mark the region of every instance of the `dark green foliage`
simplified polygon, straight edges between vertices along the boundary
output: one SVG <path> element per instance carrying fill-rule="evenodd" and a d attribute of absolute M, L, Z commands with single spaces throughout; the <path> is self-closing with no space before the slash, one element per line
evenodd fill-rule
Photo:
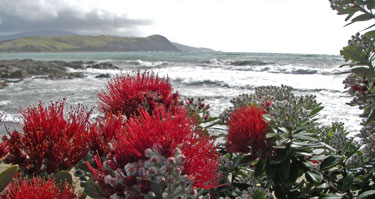
<path fill-rule="evenodd" d="M 0 173 L 0 192 L 4 190 L 8 184 L 12 181 L 14 176 L 17 172 L 19 168 L 18 165 L 14 165 L 6 169 Z"/>
<path fill-rule="evenodd" d="M 93 182 L 89 181 L 85 184 L 85 186 L 84 193 L 91 197 L 91 198 L 98 199 L 104 199 L 106 198 L 104 193 L 105 193 L 100 187 L 100 186 Z"/>

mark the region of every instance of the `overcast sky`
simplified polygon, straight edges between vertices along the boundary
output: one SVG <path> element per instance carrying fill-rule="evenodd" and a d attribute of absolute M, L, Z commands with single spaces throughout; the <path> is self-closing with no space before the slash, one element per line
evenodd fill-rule
<path fill-rule="evenodd" d="M 366 24 L 356 24 L 344 28 L 345 23 L 344 16 L 338 16 L 330 7 L 329 0 L 0 0 L 0 35 L 23 32 L 50 29 L 56 29 L 91 35 L 105 34 L 121 36 L 146 36 L 157 34 L 165 36 L 172 41 L 198 47 L 208 47 L 217 50 L 235 52 L 267 52 L 290 53 L 339 54 L 340 49 L 346 44 L 351 35 L 365 28 Z"/>

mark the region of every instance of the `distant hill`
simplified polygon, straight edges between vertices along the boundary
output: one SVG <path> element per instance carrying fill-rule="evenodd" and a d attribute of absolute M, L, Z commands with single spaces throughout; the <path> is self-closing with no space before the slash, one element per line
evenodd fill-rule
<path fill-rule="evenodd" d="M 24 37 L 11 40 L 0 41 L 0 52 L 75 52 L 82 51 L 86 52 L 109 51 L 181 51 L 166 38 L 160 35 L 155 35 L 147 37 L 126 37 L 104 36 L 83 36 L 76 35 L 72 36 L 44 36 Z"/>
<path fill-rule="evenodd" d="M 69 36 L 76 35 L 76 34 L 71 32 L 59 30 L 42 30 L 40 31 L 25 32 L 21 33 L 13 34 L 0 36 L 0 41 L 3 41 L 12 40 L 25 37 L 44 36 Z"/>
<path fill-rule="evenodd" d="M 203 47 L 197 48 L 199 47 L 193 47 L 185 45 L 180 44 L 178 43 L 172 42 L 173 45 L 177 47 L 180 51 L 185 52 L 215 52 L 215 50 L 207 48 L 201 48 Z"/>

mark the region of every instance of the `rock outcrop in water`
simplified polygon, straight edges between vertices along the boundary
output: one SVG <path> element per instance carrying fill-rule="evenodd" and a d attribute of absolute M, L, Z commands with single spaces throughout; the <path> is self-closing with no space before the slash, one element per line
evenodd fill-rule
<path fill-rule="evenodd" d="M 4 88 L 9 82 L 15 82 L 22 81 L 23 79 L 35 77 L 35 78 L 58 79 L 64 79 L 83 78 L 84 74 L 80 72 L 69 72 L 66 68 L 79 69 L 91 68 L 100 69 L 119 69 L 118 67 L 110 63 L 99 63 L 91 62 L 75 61 L 71 62 L 59 61 L 38 61 L 30 59 L 26 59 L 22 60 L 0 60 L 0 88 Z"/>

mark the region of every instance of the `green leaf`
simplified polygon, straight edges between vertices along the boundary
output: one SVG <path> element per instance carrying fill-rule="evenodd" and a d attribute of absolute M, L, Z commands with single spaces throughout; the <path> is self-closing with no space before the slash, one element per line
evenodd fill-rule
<path fill-rule="evenodd" d="M 360 48 L 353 46 L 348 46 L 343 48 L 342 54 L 346 60 L 350 60 L 355 62 L 359 62 L 365 64 L 366 64 L 367 60 L 367 58 L 364 52 Z"/>
<path fill-rule="evenodd" d="M 303 161 L 302 164 L 308 169 L 316 167 L 315 166 L 315 164 L 314 164 L 310 161 Z"/>
<path fill-rule="evenodd" d="M 323 177 L 320 173 L 311 171 L 307 171 L 306 174 L 306 178 L 307 180 L 316 184 L 320 183 L 323 179 Z"/>
<path fill-rule="evenodd" d="M 322 161 L 328 157 L 326 156 L 314 156 L 308 160 L 312 161 Z"/>
<path fill-rule="evenodd" d="M 303 132 L 304 130 L 313 128 L 315 125 L 313 124 L 311 125 L 305 125 L 298 127 L 294 130 L 294 134 L 297 134 Z"/>
<path fill-rule="evenodd" d="M 353 14 L 359 10 L 360 9 L 353 7 L 355 8 L 349 8 L 341 10 L 340 9 L 337 13 L 338 15 Z"/>
<path fill-rule="evenodd" d="M 366 4 L 366 6 L 368 10 L 372 10 L 375 6 L 375 3 L 373 2 L 371 2 L 367 1 Z"/>
<path fill-rule="evenodd" d="M 67 171 L 61 171 L 57 172 L 54 176 L 56 185 L 57 184 L 62 184 L 66 182 L 71 185 L 72 185 L 73 181 L 73 177 L 72 177 L 71 173 L 70 173 Z"/>
<path fill-rule="evenodd" d="M 18 165 L 14 165 L 6 169 L 0 173 L 0 191 L 3 191 L 6 187 L 12 180 L 14 176 L 17 172 L 19 168 Z"/>
<path fill-rule="evenodd" d="M 375 36 L 375 30 L 371 30 L 373 31 L 366 32 L 365 35 L 368 37 L 374 38 Z M 375 26 L 375 24 L 373 25 L 371 26 Z"/>
<path fill-rule="evenodd" d="M 272 138 L 278 135 L 277 133 L 267 133 L 266 136 L 266 138 Z"/>
<path fill-rule="evenodd" d="M 263 162 L 264 164 L 263 160 L 259 160 L 256 165 L 254 173 L 255 178 L 256 177 L 260 177 L 262 175 L 263 171 Z"/>
<path fill-rule="evenodd" d="M 267 162 L 266 166 L 265 170 L 266 168 L 266 173 L 267 177 L 269 180 L 273 179 L 273 178 L 275 174 L 277 169 L 277 165 L 273 164 L 272 164 L 269 162 Z"/>
<path fill-rule="evenodd" d="M 292 148 L 300 150 L 305 150 L 312 151 L 310 150 L 316 148 L 320 148 L 324 147 L 323 143 L 313 143 L 299 142 L 295 142 L 297 141 L 293 142 L 294 143 L 290 145 Z"/>
<path fill-rule="evenodd" d="M 310 116 L 313 116 L 320 112 L 324 107 L 322 106 L 320 106 L 312 110 L 312 113 L 311 111 Z"/>
<path fill-rule="evenodd" d="M 366 122 L 365 125 L 367 125 L 371 122 L 374 121 L 375 117 L 375 107 L 372 107 L 372 109 Z"/>
<path fill-rule="evenodd" d="M 372 25 L 362 30 L 363 31 L 365 31 L 375 26 L 375 24 Z M 369 36 L 373 38 L 375 36 Z M 371 32 L 371 31 L 370 30 L 370 32 Z"/>
<path fill-rule="evenodd" d="M 299 177 L 299 167 L 297 162 L 293 161 L 292 162 L 290 172 L 289 174 L 289 178 L 291 182 L 295 182 Z"/>
<path fill-rule="evenodd" d="M 350 13 L 345 19 L 345 21 L 347 21 L 356 13 L 352 12 L 354 13 Z M 350 25 L 348 24 L 344 26 Z M 353 23 L 355 22 L 350 22 Z"/>
<path fill-rule="evenodd" d="M 88 181 L 85 187 L 84 192 L 86 194 L 92 198 L 97 199 L 104 199 L 106 198 L 104 192 L 100 187 L 100 186 L 93 182 L 89 181 Z"/>
<path fill-rule="evenodd" d="M 343 183 L 343 190 L 346 191 L 351 187 L 354 181 L 354 177 L 352 173 L 348 173 L 346 177 L 344 178 Z"/>
<path fill-rule="evenodd" d="M 322 199 L 342 199 L 342 197 L 346 194 L 333 193 L 329 193 L 331 194 L 327 194 L 322 197 Z"/>
<path fill-rule="evenodd" d="M 302 134 L 298 134 L 293 137 L 303 141 L 308 141 L 317 142 L 319 141 L 318 138 L 309 136 L 301 135 Z"/>
<path fill-rule="evenodd" d="M 264 199 L 264 195 L 263 194 L 260 190 L 256 190 L 256 192 L 255 190 L 252 196 L 253 199 Z"/>
<path fill-rule="evenodd" d="M 368 197 L 371 196 L 375 195 L 375 190 L 370 190 L 365 192 L 364 192 L 359 195 L 357 199 L 363 199 Z"/>
<path fill-rule="evenodd" d="M 351 21 L 351 22 L 343 26 L 346 27 L 356 22 Z M 348 19 L 348 18 L 349 17 L 345 18 Z M 347 21 L 346 19 L 345 21 Z"/>
<path fill-rule="evenodd" d="M 212 117 L 208 118 L 208 119 L 201 122 L 202 123 L 208 123 L 214 121 L 218 119 L 218 117 Z"/>
<path fill-rule="evenodd" d="M 282 181 L 286 181 L 289 177 L 291 167 L 290 160 L 288 159 L 284 161 L 280 164 L 278 171 L 279 177 L 280 177 Z"/>
<path fill-rule="evenodd" d="M 335 155 L 330 155 L 332 156 L 328 156 L 326 159 L 325 158 L 322 162 L 320 166 L 320 170 L 323 171 L 331 168 L 335 166 L 341 162 L 342 158 L 341 156 Z"/>
<path fill-rule="evenodd" d="M 370 78 L 375 76 L 375 71 L 372 69 L 364 67 L 359 67 L 351 69 L 351 71 L 361 77 L 366 77 Z"/>
<path fill-rule="evenodd" d="M 351 20 L 353 22 L 362 21 L 366 21 L 371 19 L 375 17 L 374 16 L 370 14 L 365 14 L 367 13 L 359 15 Z"/>
<path fill-rule="evenodd" d="M 325 183 L 322 184 L 316 187 L 319 189 L 327 189 L 331 186 L 329 184 Z"/>

